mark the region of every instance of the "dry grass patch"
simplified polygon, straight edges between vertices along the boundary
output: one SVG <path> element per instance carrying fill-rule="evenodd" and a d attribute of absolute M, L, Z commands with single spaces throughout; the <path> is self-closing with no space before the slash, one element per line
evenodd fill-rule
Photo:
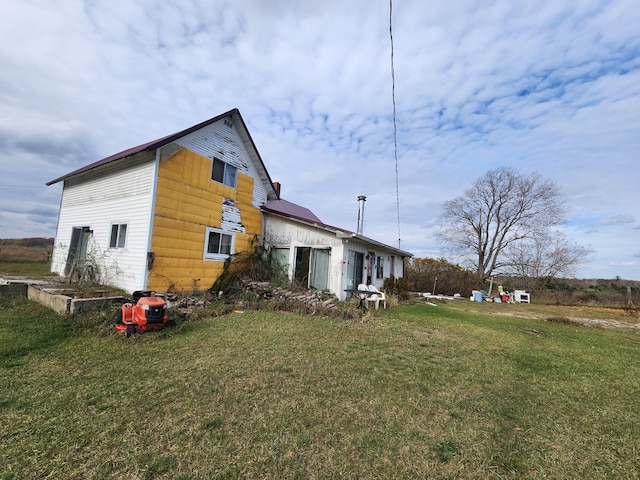
<path fill-rule="evenodd" d="M 623 308 L 610 308 L 593 306 L 571 306 L 536 304 L 512 304 L 485 302 L 471 302 L 464 300 L 460 300 L 447 303 L 448 308 L 465 312 L 482 315 L 492 315 L 509 316 L 543 320 L 551 318 L 607 320 L 639 324 L 640 318 L 636 315 L 630 315 L 628 311 Z"/>

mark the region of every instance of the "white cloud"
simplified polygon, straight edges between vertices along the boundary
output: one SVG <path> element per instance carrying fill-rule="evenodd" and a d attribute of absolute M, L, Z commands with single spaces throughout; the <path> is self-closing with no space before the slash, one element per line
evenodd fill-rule
<path fill-rule="evenodd" d="M 36 186 L 104 156 L 182 129 L 238 106 L 273 179 L 283 182 L 283 197 L 311 208 L 326 222 L 351 229 L 355 224 L 358 194 L 368 196 L 365 232 L 393 245 L 398 239 L 393 144 L 388 2 L 305 2 L 242 0 L 234 3 L 196 0 L 189 2 L 65 0 L 56 5 L 28 0 L 7 0 L 0 5 L 3 28 L 0 32 L 0 163 L 6 184 Z M 640 5 L 631 0 L 611 0 L 519 2 L 499 1 L 422 2 L 410 0 L 394 4 L 394 43 L 402 246 L 420 256 L 440 254 L 431 233 L 443 202 L 458 195 L 489 168 L 504 165 L 553 177 L 568 201 L 571 238 L 595 249 L 594 261 L 578 274 L 640 278 L 637 265 L 623 265 L 637 250 L 639 235 L 635 218 L 640 196 L 637 192 L 640 111 Z M 56 210 L 60 193 L 48 188 L 39 200 L 27 188 L 0 189 L 0 236 L 54 235 L 55 219 L 34 222 L 25 217 L 23 206 L 44 204 Z"/>

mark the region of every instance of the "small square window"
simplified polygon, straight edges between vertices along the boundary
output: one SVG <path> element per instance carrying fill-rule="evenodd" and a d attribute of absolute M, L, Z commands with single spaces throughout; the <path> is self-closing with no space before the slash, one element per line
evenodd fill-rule
<path fill-rule="evenodd" d="M 220 183 L 222 183 L 233 188 L 236 188 L 237 176 L 237 169 L 236 167 L 224 162 L 218 158 L 214 158 L 213 161 L 211 179 Z"/>
<path fill-rule="evenodd" d="M 109 245 L 110 248 L 124 248 L 126 243 L 127 224 L 113 224 L 111 228 L 110 244 Z"/>
<path fill-rule="evenodd" d="M 206 231 L 204 259 L 209 259 L 218 260 L 225 259 L 233 253 L 234 238 L 234 234 L 220 230 L 211 228 L 207 228 Z"/>

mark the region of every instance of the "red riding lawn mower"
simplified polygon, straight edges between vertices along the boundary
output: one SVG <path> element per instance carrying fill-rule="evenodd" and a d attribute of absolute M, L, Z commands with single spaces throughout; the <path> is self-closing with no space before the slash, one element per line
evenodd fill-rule
<path fill-rule="evenodd" d="M 176 322 L 168 319 L 168 304 L 164 297 L 159 295 L 152 291 L 134 291 L 132 297 L 132 302 L 123 303 L 122 308 L 115 313 L 116 331 L 120 332 L 124 331 L 127 338 L 138 332 L 143 332 L 160 329 L 165 326 L 174 327 Z"/>

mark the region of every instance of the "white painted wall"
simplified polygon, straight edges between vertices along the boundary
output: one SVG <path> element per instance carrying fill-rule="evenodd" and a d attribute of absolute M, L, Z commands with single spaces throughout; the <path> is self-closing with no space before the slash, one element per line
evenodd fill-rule
<path fill-rule="evenodd" d="M 146 275 L 146 256 L 153 199 L 153 187 L 155 179 L 155 162 L 149 154 L 149 160 L 137 165 L 105 175 L 90 178 L 80 183 L 73 180 L 65 182 L 63 190 L 51 270 L 63 276 L 73 227 L 89 227 L 93 231 L 89 245 L 87 257 L 94 259 L 100 271 L 103 283 L 119 287 L 130 292 L 145 287 Z M 115 224 L 128 224 L 125 249 L 109 249 L 111 226 Z"/>
<path fill-rule="evenodd" d="M 348 294 L 344 291 L 347 287 L 347 263 L 349 250 L 363 253 L 365 256 L 371 251 L 383 258 L 384 262 L 384 277 L 376 280 L 374 271 L 372 281 L 378 288 L 383 287 L 384 279 L 389 278 L 391 258 L 393 251 L 376 246 L 351 237 L 343 238 L 338 237 L 334 232 L 304 224 L 291 219 L 274 215 L 266 214 L 264 238 L 267 247 L 289 247 L 289 278 L 293 279 L 293 270 L 295 263 L 295 247 L 330 248 L 331 252 L 328 285 L 328 289 L 341 300 L 345 300 Z M 399 278 L 403 276 L 403 264 L 402 257 L 395 255 L 394 277 Z M 366 281 L 366 260 L 363 280 Z"/>
<path fill-rule="evenodd" d="M 293 278 L 293 271 L 295 263 L 295 247 L 331 248 L 330 256 L 328 288 L 331 292 L 338 296 L 340 291 L 342 272 L 342 241 L 330 232 L 298 223 L 279 216 L 267 215 L 265 223 L 265 244 L 270 247 L 289 247 L 289 279 Z"/>

